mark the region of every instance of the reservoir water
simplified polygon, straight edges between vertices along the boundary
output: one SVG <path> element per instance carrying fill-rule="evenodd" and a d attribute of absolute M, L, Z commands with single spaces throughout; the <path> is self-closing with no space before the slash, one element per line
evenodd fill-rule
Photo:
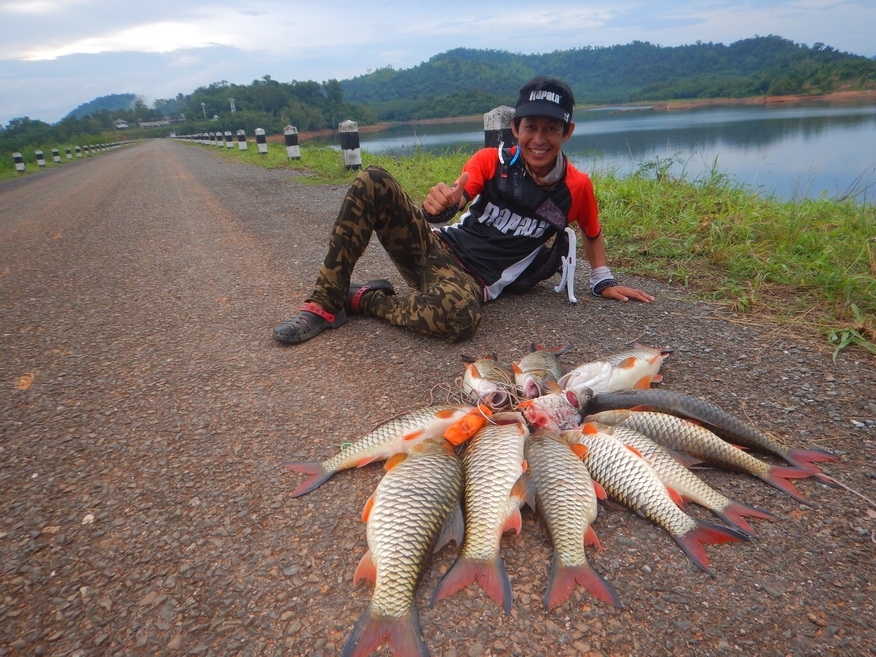
<path fill-rule="evenodd" d="M 665 167 L 668 173 L 694 181 L 715 171 L 761 194 L 788 200 L 824 197 L 832 199 L 851 198 L 864 203 L 876 203 L 876 103 L 843 105 L 813 103 L 790 106 L 767 105 L 705 108 L 666 111 L 620 108 L 576 111 L 576 132 L 563 149 L 577 167 L 589 172 L 614 171 L 624 175 L 645 168 Z M 483 121 L 446 124 L 395 125 L 375 133 L 360 133 L 361 150 L 377 154 L 405 154 L 419 148 L 438 153 L 459 148 L 473 152 L 484 145 Z"/>

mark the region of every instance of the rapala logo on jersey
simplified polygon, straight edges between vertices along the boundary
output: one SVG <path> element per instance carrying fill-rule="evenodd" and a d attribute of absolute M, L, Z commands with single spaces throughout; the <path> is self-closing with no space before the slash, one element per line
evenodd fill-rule
<path fill-rule="evenodd" d="M 479 219 L 480 222 L 493 227 L 505 234 L 512 233 L 517 236 L 542 237 L 548 225 L 544 220 L 522 216 L 497 206 L 492 203 L 488 203 Z"/>
<path fill-rule="evenodd" d="M 549 91 L 534 91 L 530 93 L 529 101 L 544 100 L 560 105 L 562 101 L 562 95 Z"/>

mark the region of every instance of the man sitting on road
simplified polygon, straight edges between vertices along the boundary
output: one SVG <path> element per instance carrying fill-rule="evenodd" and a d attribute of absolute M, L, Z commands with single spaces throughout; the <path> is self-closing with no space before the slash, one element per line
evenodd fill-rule
<path fill-rule="evenodd" d="M 576 222 L 584 234 L 584 251 L 591 268 L 591 289 L 597 296 L 624 301 L 634 299 L 648 303 L 655 298 L 640 290 L 619 285 L 609 269 L 591 178 L 568 162 L 561 148 L 574 132 L 572 92 L 564 82 L 539 76 L 526 84 L 520 91 L 511 128 L 518 145 L 509 149 L 484 148 L 473 155 L 454 184 L 439 183 L 431 188 L 420 208 L 413 203 L 390 174 L 377 166 L 361 171 L 345 196 L 329 240 L 329 249 L 317 277 L 314 290 L 295 316 L 275 328 L 272 336 L 280 342 L 295 344 L 309 340 L 327 328 L 338 328 L 346 322 L 348 313 L 376 316 L 394 324 L 456 342 L 472 337 L 481 319 L 482 306 L 505 292 L 519 292 L 558 272 L 556 260 L 547 260 L 557 251 L 546 247 L 551 238 L 562 239 L 566 225 Z M 389 281 L 381 279 L 350 285 L 353 268 L 375 233 L 411 290 L 398 294 Z M 471 203 L 459 222 L 436 229 L 429 224 L 444 224 Z"/>

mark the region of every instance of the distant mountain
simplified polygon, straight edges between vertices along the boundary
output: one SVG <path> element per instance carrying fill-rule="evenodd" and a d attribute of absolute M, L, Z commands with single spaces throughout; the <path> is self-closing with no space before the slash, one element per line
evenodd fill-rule
<path fill-rule="evenodd" d="M 458 48 L 438 55 L 411 69 L 384 68 L 340 82 L 345 101 L 370 105 L 380 118 L 406 119 L 448 115 L 448 110 L 467 109 L 465 99 L 477 100 L 481 106 L 489 100 L 513 104 L 518 88 L 534 75 L 552 75 L 568 82 L 579 104 L 605 104 L 693 98 L 743 97 L 803 93 L 822 93 L 851 88 L 873 88 L 876 84 L 876 70 L 871 59 L 838 51 L 820 42 L 809 47 L 774 35 L 742 39 L 729 45 L 702 42 L 676 47 L 663 47 L 641 41 L 607 47 L 588 47 L 531 55 L 501 51 Z"/>
<path fill-rule="evenodd" d="M 111 112 L 121 110 L 129 111 L 133 109 L 138 100 L 143 101 L 141 97 L 134 94 L 127 93 L 125 94 L 113 94 L 97 98 L 89 102 L 82 104 L 68 114 L 65 118 L 70 117 L 83 118 L 101 110 L 106 110 Z"/>

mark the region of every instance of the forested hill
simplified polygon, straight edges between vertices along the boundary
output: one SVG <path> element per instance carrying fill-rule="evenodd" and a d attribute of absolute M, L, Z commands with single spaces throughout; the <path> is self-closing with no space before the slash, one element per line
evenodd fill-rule
<path fill-rule="evenodd" d="M 642 41 L 608 47 L 590 47 L 531 55 L 492 50 L 457 49 L 442 53 L 415 67 L 402 70 L 385 68 L 340 83 L 346 102 L 368 104 L 381 120 L 403 120 L 477 113 L 500 104 L 512 105 L 523 82 L 536 75 L 551 75 L 568 81 L 579 104 L 605 104 L 688 98 L 708 98 L 831 92 L 841 89 L 876 88 L 876 61 L 839 51 L 819 43 L 809 47 L 774 35 L 742 40 L 731 44 L 705 43 L 666 48 Z"/>
<path fill-rule="evenodd" d="M 128 93 L 124 94 L 113 94 L 97 98 L 87 103 L 82 104 L 70 112 L 67 116 L 81 118 L 102 110 L 107 110 L 111 112 L 118 110 L 133 110 L 138 102 L 143 104 L 143 100 L 134 94 Z"/>

